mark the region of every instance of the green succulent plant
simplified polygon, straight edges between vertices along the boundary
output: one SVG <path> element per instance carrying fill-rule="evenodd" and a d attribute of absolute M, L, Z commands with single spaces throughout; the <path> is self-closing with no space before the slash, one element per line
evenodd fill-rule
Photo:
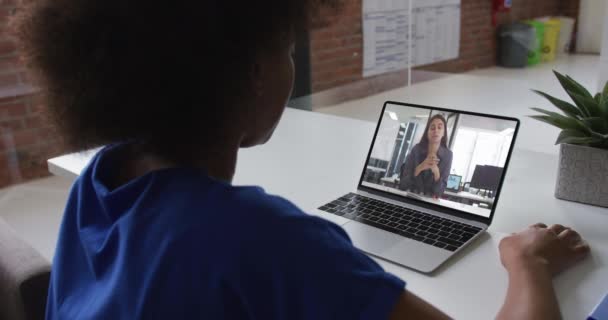
<path fill-rule="evenodd" d="M 530 117 L 562 129 L 557 139 L 556 144 L 571 144 L 588 146 L 597 148 L 608 149 L 608 82 L 604 87 L 602 92 L 598 93 L 594 96 L 579 83 L 567 75 L 563 75 L 556 71 L 553 71 L 561 85 L 570 97 L 574 104 L 556 98 L 538 90 L 532 90 L 547 99 L 564 114 L 549 111 L 539 108 L 531 108 L 543 115 L 534 115 Z"/>

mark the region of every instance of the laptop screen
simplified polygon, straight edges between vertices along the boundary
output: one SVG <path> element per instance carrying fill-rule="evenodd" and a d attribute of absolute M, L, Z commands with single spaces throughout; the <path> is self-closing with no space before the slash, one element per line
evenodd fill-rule
<path fill-rule="evenodd" d="M 487 218 L 491 216 L 503 177 L 503 173 L 511 152 L 518 127 L 518 120 L 449 110 L 407 105 L 387 102 L 383 111 L 361 181 L 362 186 L 379 190 Z"/>

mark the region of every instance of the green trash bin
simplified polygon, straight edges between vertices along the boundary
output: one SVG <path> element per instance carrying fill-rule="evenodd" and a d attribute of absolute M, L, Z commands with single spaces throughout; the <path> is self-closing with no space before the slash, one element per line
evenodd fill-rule
<path fill-rule="evenodd" d="M 528 65 L 535 65 L 540 63 L 542 58 L 542 52 L 544 40 L 545 24 L 539 21 L 530 20 L 525 22 L 534 27 L 536 36 L 533 49 L 528 54 Z"/>

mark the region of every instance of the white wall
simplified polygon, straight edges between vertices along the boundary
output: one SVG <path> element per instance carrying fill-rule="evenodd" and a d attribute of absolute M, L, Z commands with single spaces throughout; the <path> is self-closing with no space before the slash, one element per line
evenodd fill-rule
<path fill-rule="evenodd" d="M 468 115 L 461 115 L 458 125 L 464 127 L 474 128 L 500 132 L 508 128 L 515 128 L 515 122 L 497 119 L 488 118 Z"/>
<path fill-rule="evenodd" d="M 606 0 L 581 0 L 579 17 L 578 22 L 578 29 L 576 51 L 582 53 L 600 53 L 602 46 L 603 26 L 605 18 L 606 6 Z"/>
<path fill-rule="evenodd" d="M 382 122 L 378 131 L 371 157 L 388 161 L 390 161 L 394 149 L 397 136 L 401 123 L 407 123 L 416 119 L 421 119 L 423 123 L 426 123 L 429 113 L 430 112 L 426 109 L 407 107 L 396 105 L 388 105 L 382 118 Z M 397 120 L 392 119 L 389 113 L 393 113 L 397 118 Z"/>
<path fill-rule="evenodd" d="M 608 82 L 608 19 L 604 18 L 603 35 L 602 47 L 602 51 L 600 61 L 600 75 L 598 87 L 598 91 L 602 90 L 605 83 Z M 608 17 L 608 5 L 606 5 L 604 17 L 606 17 Z"/>
<path fill-rule="evenodd" d="M 400 125 L 400 122 L 392 119 L 389 115 L 385 113 L 382 120 L 375 142 L 374 147 L 372 151 L 371 157 L 374 158 L 389 161 L 391 157 Z"/>
<path fill-rule="evenodd" d="M 408 122 L 411 118 L 420 117 L 428 117 L 429 113 L 428 109 L 409 107 L 402 106 L 389 104 L 386 109 L 387 112 L 394 112 L 397 116 L 400 122 Z"/>

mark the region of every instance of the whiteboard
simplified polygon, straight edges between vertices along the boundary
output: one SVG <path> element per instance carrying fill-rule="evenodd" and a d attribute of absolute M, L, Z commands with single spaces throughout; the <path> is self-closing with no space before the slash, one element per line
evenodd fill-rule
<path fill-rule="evenodd" d="M 457 58 L 460 46 L 461 0 L 364 0 L 362 9 L 363 37 L 363 76 L 366 77 L 399 70 L 406 69 L 411 59 L 412 66 L 424 65 Z M 410 44 L 410 24 L 412 28 L 411 38 L 415 40 Z"/>

